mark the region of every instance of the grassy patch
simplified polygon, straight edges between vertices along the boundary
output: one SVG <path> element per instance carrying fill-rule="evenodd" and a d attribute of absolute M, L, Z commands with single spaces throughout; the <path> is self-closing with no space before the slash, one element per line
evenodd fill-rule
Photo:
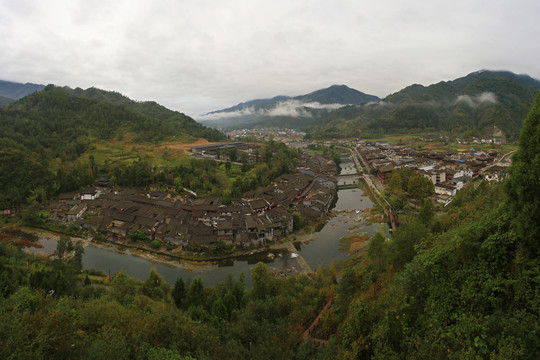
<path fill-rule="evenodd" d="M 133 135 L 128 133 L 121 138 L 117 138 L 110 141 L 101 141 L 95 142 L 92 146 L 82 157 L 89 158 L 92 154 L 97 165 L 102 167 L 106 162 L 112 165 L 132 163 L 140 159 L 148 160 L 152 165 L 159 166 L 176 166 L 180 158 L 187 155 L 192 146 L 198 143 L 194 143 L 192 137 L 178 138 L 173 142 L 151 143 L 135 143 L 133 140 Z"/>
<path fill-rule="evenodd" d="M 340 238 L 340 244 L 339 248 L 343 251 L 347 251 L 350 255 L 351 254 L 367 246 L 368 242 L 366 241 L 369 239 L 369 235 L 365 234 L 354 234 Z"/>
<path fill-rule="evenodd" d="M 311 154 L 324 155 L 324 150 L 322 149 L 313 149 L 305 148 L 304 150 L 309 153 Z"/>
<path fill-rule="evenodd" d="M 439 136 L 439 134 L 427 133 L 420 133 L 416 134 L 391 134 L 383 136 L 375 136 L 369 139 L 370 141 L 377 142 L 386 142 L 394 146 L 409 146 L 420 150 L 440 152 L 455 150 L 461 150 L 463 151 L 468 149 L 483 150 L 492 150 L 497 151 L 500 155 L 517 149 L 517 145 L 513 144 L 500 145 L 488 144 L 472 144 L 462 145 L 451 141 L 449 142 L 440 141 L 426 142 L 420 139 L 420 137 L 431 135 Z"/>

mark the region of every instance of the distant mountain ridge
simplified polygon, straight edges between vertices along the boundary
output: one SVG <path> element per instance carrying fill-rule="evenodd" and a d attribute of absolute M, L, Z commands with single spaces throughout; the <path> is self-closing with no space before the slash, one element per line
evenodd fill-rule
<path fill-rule="evenodd" d="M 480 70 L 469 74 L 463 77 L 450 81 L 442 81 L 438 83 L 427 86 L 416 84 L 411 85 L 397 92 L 387 96 L 384 101 L 398 104 L 410 101 L 415 101 L 417 102 L 435 100 L 447 100 L 448 96 L 471 95 L 477 95 L 477 91 L 491 91 L 498 95 L 502 96 L 506 95 L 505 92 L 509 90 L 523 92 L 528 92 L 527 88 L 536 90 L 540 89 L 540 81 L 527 75 L 520 75 L 507 71 L 500 71 Z M 524 88 L 518 89 L 515 87 L 512 89 L 506 88 L 512 83 Z"/>
<path fill-rule="evenodd" d="M 377 96 L 366 94 L 355 89 L 353 89 L 345 85 L 333 85 L 328 88 L 317 90 L 307 94 L 293 97 L 280 95 L 269 99 L 257 99 L 244 102 L 228 108 L 210 112 L 204 115 L 238 111 L 243 109 L 252 107 L 256 109 L 263 108 L 269 108 L 276 105 L 277 103 L 289 100 L 293 100 L 307 103 L 316 102 L 320 104 L 339 104 L 344 105 L 361 104 L 380 100 Z"/>
<path fill-rule="evenodd" d="M 239 111 L 246 108 L 259 107 L 265 107 L 269 105 L 277 103 L 277 102 L 286 100 L 292 98 L 288 96 L 280 96 L 282 95 L 267 99 L 256 99 L 240 103 L 234 106 L 225 109 L 217 110 L 205 114 L 203 115 L 216 114 L 226 112 L 230 112 Z"/>
<path fill-rule="evenodd" d="M 37 91 L 41 90 L 46 86 L 39 84 L 27 83 L 25 84 L 0 80 L 0 105 L 6 105 L 9 103 L 19 99 Z"/>
<path fill-rule="evenodd" d="M 4 106 L 14 102 L 17 100 L 8 97 L 0 96 L 0 106 Z"/>
<path fill-rule="evenodd" d="M 300 100 L 308 102 L 311 101 L 323 104 L 333 104 L 354 105 L 372 102 L 381 100 L 377 96 L 366 94 L 362 92 L 344 85 L 333 85 L 328 88 L 315 91 L 306 95 L 294 97 L 294 99 Z"/>
<path fill-rule="evenodd" d="M 311 124 L 307 131 L 310 138 L 333 138 L 358 136 L 362 134 L 416 131 L 421 130 L 444 131 L 461 135 L 466 134 L 480 136 L 495 126 L 500 129 L 508 136 L 515 139 L 520 132 L 522 120 L 529 110 L 528 104 L 532 102 L 535 94 L 540 88 L 540 81 L 527 75 L 518 75 L 508 71 L 497 71 L 481 70 L 451 81 L 443 81 L 427 86 L 414 84 L 388 96 L 378 103 L 343 107 L 322 116 Z"/>
<path fill-rule="evenodd" d="M 258 99 L 247 101 L 225 109 L 213 111 L 203 115 L 200 119 L 214 126 L 231 127 L 286 126 L 291 128 L 306 126 L 315 119 L 328 112 L 343 106 L 362 104 L 381 100 L 376 96 L 367 94 L 344 85 L 334 85 L 327 88 L 318 90 L 307 94 L 292 97 L 282 95 L 267 99 Z"/>

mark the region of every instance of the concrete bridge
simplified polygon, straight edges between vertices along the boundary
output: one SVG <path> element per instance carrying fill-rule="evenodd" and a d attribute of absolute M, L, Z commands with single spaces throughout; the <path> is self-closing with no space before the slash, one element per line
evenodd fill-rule
<path fill-rule="evenodd" d="M 338 179 L 338 189 L 350 188 L 354 188 L 358 187 L 358 185 L 362 177 L 358 174 L 346 174 L 344 175 L 339 175 L 337 179 Z"/>

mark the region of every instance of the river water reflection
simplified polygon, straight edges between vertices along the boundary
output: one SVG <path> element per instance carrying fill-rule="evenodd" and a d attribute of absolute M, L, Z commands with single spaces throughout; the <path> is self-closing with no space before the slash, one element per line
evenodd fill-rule
<path fill-rule="evenodd" d="M 348 258 L 348 253 L 339 249 L 340 244 L 339 239 L 344 236 L 356 233 L 360 234 L 364 232 L 371 235 L 380 230 L 381 223 L 376 223 L 367 225 L 365 220 L 359 221 L 355 219 L 360 217 L 362 210 L 370 208 L 374 205 L 369 198 L 359 189 L 346 189 L 338 191 L 338 201 L 334 209 L 337 210 L 357 210 L 350 213 L 340 213 L 329 219 L 322 229 L 312 234 L 312 240 L 304 244 L 295 244 L 300 253 L 314 271 L 319 265 L 328 266 L 331 264 Z"/>
<path fill-rule="evenodd" d="M 259 253 L 246 257 L 203 266 L 186 264 L 182 263 L 178 266 L 169 266 L 132 255 L 118 252 L 113 248 L 102 248 L 91 246 L 86 246 L 83 258 L 83 268 L 100 270 L 107 274 L 114 274 L 120 271 L 124 271 L 131 276 L 143 280 L 147 278 L 151 268 L 155 268 L 165 279 L 168 283 L 173 284 L 178 277 L 182 277 L 186 280 L 197 276 L 201 277 L 205 285 L 212 286 L 226 279 L 230 274 L 236 279 L 240 273 L 245 274 L 246 286 L 251 288 L 251 269 L 259 261 L 265 262 L 271 271 L 278 271 L 288 274 L 301 269 L 297 259 L 287 252 L 281 253 L 273 252 L 277 255 L 272 259 L 268 257 L 268 253 Z M 347 258 L 348 253 L 339 249 L 339 238 L 354 233 L 367 233 L 371 235 L 380 230 L 380 223 L 366 225 L 365 221 L 356 221 L 362 213 L 356 212 L 373 206 L 371 200 L 359 189 L 345 189 L 338 191 L 338 200 L 334 209 L 339 210 L 358 210 L 347 213 L 340 213 L 334 216 L 317 232 L 313 233 L 309 242 L 295 244 L 299 253 L 314 271 L 319 265 L 326 266 Z M 40 242 L 45 245 L 45 249 L 35 249 L 48 253 L 52 253 L 56 247 L 56 240 L 41 238 Z M 341 165 L 345 173 L 350 174 L 356 172 L 351 163 L 346 162 Z"/>

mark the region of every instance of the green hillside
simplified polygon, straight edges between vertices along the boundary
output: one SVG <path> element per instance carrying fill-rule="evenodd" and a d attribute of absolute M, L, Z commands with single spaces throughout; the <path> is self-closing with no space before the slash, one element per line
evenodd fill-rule
<path fill-rule="evenodd" d="M 252 289 L 246 289 L 243 278 L 227 280 L 214 287 L 205 288 L 199 277 L 187 283 L 181 278 L 170 285 L 153 269 L 145 282 L 138 282 L 121 272 L 109 279 L 103 274 L 81 272 L 81 245 L 64 238 L 54 259 L 36 257 L 21 252 L 12 231 L 0 233 L 0 359 L 34 358 L 195 359 L 526 359 L 536 360 L 540 351 L 540 244 L 540 226 L 537 217 L 540 212 L 540 99 L 539 95 L 527 116 L 507 182 L 498 184 L 476 181 L 460 191 L 448 209 L 436 215 L 427 201 L 417 215 L 398 227 L 391 240 L 379 233 L 371 239 L 367 253 L 350 259 L 337 273 L 334 267 L 317 270 L 316 278 L 303 275 L 287 278 L 274 278 L 262 262 L 252 267 Z M 309 336 L 323 340 L 321 345 L 303 339 L 302 333 L 334 294 L 336 298 Z"/>
<path fill-rule="evenodd" d="M 389 359 L 430 358 L 467 359 L 536 359 L 540 353 L 538 334 L 540 330 L 540 247 L 538 241 L 540 227 L 537 216 L 540 210 L 540 193 L 537 180 L 540 176 L 540 101 L 539 94 L 532 110 L 525 121 L 518 151 L 514 157 L 509 179 L 504 185 L 474 184 L 460 191 L 449 209 L 439 217 L 422 210 L 417 218 L 399 227 L 391 241 L 385 242 L 383 236 L 376 236 L 370 243 L 367 261 L 351 263 L 338 285 L 335 312 L 327 321 L 327 332 L 336 334 L 336 358 Z"/>
<path fill-rule="evenodd" d="M 529 110 L 528 105 L 533 101 L 535 92 L 540 88 L 540 82 L 527 76 L 504 72 L 480 71 L 452 81 L 438 83 L 426 87 L 416 84 L 388 96 L 380 102 L 342 108 L 325 115 L 315 122 L 308 132 L 310 137 L 315 138 L 350 137 L 362 134 L 422 131 L 443 131 L 457 136 L 472 135 L 480 136 L 490 131 L 495 125 L 504 132 L 507 137 L 516 139 L 521 127 L 522 120 Z"/>
<path fill-rule="evenodd" d="M 97 174 L 95 164 L 90 164 L 87 157 L 83 163 L 80 157 L 99 143 L 130 135 L 135 143 L 157 143 L 175 138 L 185 141 L 207 136 L 210 140 L 224 139 L 223 134 L 213 129 L 206 128 L 185 115 L 168 110 L 154 103 L 131 104 L 129 99 L 121 97 L 121 101 L 111 102 L 107 99 L 99 99 L 79 96 L 49 84 L 43 91 L 34 93 L 8 106 L 0 108 L 0 187 L 3 191 L 0 195 L 0 205 L 8 207 L 17 206 L 24 202 L 34 192 L 38 191 L 38 198 L 43 199 L 56 193 L 60 190 L 67 191 L 91 184 Z"/>
<path fill-rule="evenodd" d="M 73 89 L 65 88 L 66 91 L 81 97 L 100 100 L 111 103 L 123 105 L 137 112 L 162 121 L 167 124 L 174 126 L 174 131 L 178 131 L 198 138 L 204 138 L 209 141 L 217 141 L 225 139 L 223 134 L 215 129 L 209 128 L 202 125 L 186 115 L 177 111 L 173 111 L 153 101 L 148 101 L 140 102 L 134 101 L 124 96 L 117 92 L 106 91 L 95 88 L 89 88 L 85 90 L 79 88 Z"/>

